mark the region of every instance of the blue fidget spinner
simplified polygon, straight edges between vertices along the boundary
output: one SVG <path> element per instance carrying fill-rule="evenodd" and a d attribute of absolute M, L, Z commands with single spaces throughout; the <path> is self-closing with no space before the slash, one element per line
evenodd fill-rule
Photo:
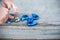
<path fill-rule="evenodd" d="M 32 16 L 24 15 L 21 17 L 21 21 L 27 20 L 27 25 L 30 26 L 34 26 L 38 24 L 38 23 L 33 20 L 38 20 L 39 18 L 40 17 L 36 14 L 32 14 Z"/>

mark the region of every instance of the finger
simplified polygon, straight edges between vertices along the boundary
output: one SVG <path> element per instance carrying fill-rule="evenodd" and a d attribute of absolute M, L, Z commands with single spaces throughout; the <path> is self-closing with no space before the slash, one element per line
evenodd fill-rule
<path fill-rule="evenodd" d="M 9 9 L 12 7 L 11 3 L 7 2 L 2 2 L 2 6 Z"/>
<path fill-rule="evenodd" d="M 13 19 L 15 17 L 9 14 L 9 18 Z"/>
<path fill-rule="evenodd" d="M 18 7 L 14 4 L 12 2 L 12 6 L 13 8 L 15 13 L 16 13 L 20 12 L 18 11 Z"/>

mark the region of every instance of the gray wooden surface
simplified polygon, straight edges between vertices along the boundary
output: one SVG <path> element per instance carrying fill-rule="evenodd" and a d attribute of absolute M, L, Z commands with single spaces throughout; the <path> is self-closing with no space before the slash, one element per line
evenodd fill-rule
<path fill-rule="evenodd" d="M 22 25 L 23 23 L 20 22 L 20 24 L 18 23 L 18 25 L 20 25 L 21 23 L 22 26 L 16 26 L 17 25 L 13 26 L 9 25 L 10 26 L 0 26 L 0 38 L 6 38 L 19 39 L 60 39 L 60 25 L 57 24 L 60 24 L 60 0 L 14 0 L 15 4 L 18 6 L 20 15 L 19 16 L 26 13 L 26 14 L 31 15 L 31 13 L 36 13 L 40 16 L 40 20 L 38 20 L 38 23 L 44 23 L 45 25 L 45 23 L 49 24 L 47 23 L 51 24 L 55 24 L 58 26 L 49 26 L 51 25 L 47 26 L 40 26 L 40 25 L 32 27 L 29 27 L 25 25 L 25 26 Z M 12 10 L 11 13 L 13 12 Z M 22 13 L 22 14 L 21 15 L 21 13 Z"/>
<path fill-rule="evenodd" d="M 35 25 L 35 27 L 31 27 L 21 26 L 5 26 L 3 27 L 4 26 L 0 27 L 0 38 L 6 38 L 19 39 L 60 39 L 60 26 L 53 26 L 55 27 L 51 26 L 40 26 L 36 27 Z"/>

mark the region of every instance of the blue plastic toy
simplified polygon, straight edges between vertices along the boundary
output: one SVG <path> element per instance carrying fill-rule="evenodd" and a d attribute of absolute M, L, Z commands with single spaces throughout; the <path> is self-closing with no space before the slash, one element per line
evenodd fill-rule
<path fill-rule="evenodd" d="M 34 26 L 38 24 L 37 22 L 34 22 L 34 20 L 38 20 L 39 18 L 40 17 L 36 14 L 32 14 L 32 16 L 24 15 L 21 17 L 21 21 L 27 20 L 27 25 L 30 26 Z"/>

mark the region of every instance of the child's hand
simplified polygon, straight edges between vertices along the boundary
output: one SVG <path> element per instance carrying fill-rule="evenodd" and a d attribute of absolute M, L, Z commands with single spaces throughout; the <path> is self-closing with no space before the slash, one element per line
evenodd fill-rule
<path fill-rule="evenodd" d="M 17 12 L 18 14 L 18 9 L 16 5 L 15 7 L 15 4 L 11 1 L 13 0 L 3 0 L 2 2 L 2 6 L 0 8 L 0 24 L 2 24 L 7 21 L 8 18 L 14 18 L 14 16 L 12 16 L 9 14 L 9 10 L 13 7 L 13 8 L 16 14 Z"/>
<path fill-rule="evenodd" d="M 9 15 L 8 9 L 3 7 L 0 7 L 0 24 L 2 24 L 7 21 L 8 18 L 15 18 L 13 16 Z"/>
<path fill-rule="evenodd" d="M 15 13 L 18 13 L 18 7 L 14 4 L 12 0 L 3 0 L 2 2 L 2 6 L 9 9 L 9 11 L 12 7 L 13 8 Z"/>

